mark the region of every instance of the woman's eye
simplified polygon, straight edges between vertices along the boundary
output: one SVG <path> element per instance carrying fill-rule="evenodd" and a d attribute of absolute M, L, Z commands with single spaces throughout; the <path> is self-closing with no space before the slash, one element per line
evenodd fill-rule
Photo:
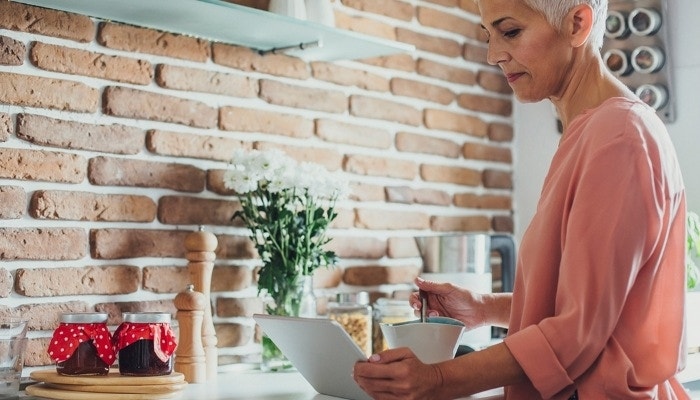
<path fill-rule="evenodd" d="M 503 32 L 503 35 L 508 38 L 513 38 L 515 37 L 519 34 L 521 30 L 519 29 L 514 29 Z"/>

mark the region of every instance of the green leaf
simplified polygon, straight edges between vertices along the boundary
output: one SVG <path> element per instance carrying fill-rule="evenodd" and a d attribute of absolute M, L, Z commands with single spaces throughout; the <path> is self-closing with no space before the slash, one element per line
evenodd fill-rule
<path fill-rule="evenodd" d="M 686 261 L 687 288 L 690 290 L 694 289 L 698 284 L 698 280 L 700 279 L 700 271 L 693 258 L 696 257 L 700 257 L 700 217 L 696 212 L 689 211 L 687 214 L 687 223 L 686 228 L 687 232 L 686 251 L 687 249 Z"/>
<path fill-rule="evenodd" d="M 687 288 L 691 290 L 696 287 L 700 278 L 700 271 L 697 266 L 692 260 L 688 260 L 686 271 L 687 271 Z"/>
<path fill-rule="evenodd" d="M 690 211 L 692 212 L 688 212 L 687 225 L 687 247 L 688 251 L 695 250 L 695 255 L 696 257 L 700 256 L 700 217 L 697 213 Z"/>

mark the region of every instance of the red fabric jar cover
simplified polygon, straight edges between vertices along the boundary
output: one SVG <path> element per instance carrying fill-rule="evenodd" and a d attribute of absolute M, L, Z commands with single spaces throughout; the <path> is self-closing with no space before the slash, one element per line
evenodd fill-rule
<path fill-rule="evenodd" d="M 153 340 L 154 344 L 154 353 L 165 363 L 173 354 L 177 346 L 176 338 L 173 331 L 168 323 L 141 323 L 123 322 L 115 332 L 113 338 L 115 350 L 118 351 L 134 343 L 139 340 Z"/>
<path fill-rule="evenodd" d="M 63 362 L 69 359 L 80 344 L 88 340 L 92 340 L 98 355 L 107 365 L 113 364 L 115 360 L 115 350 L 112 343 L 110 334 L 105 323 L 86 323 L 82 324 L 72 323 L 60 323 L 58 328 L 54 332 L 48 350 L 50 357 L 57 363 Z"/>

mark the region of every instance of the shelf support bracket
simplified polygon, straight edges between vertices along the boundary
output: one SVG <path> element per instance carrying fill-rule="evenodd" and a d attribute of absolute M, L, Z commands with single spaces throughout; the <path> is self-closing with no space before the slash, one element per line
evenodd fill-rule
<path fill-rule="evenodd" d="M 278 47 L 266 50 L 258 50 L 259 55 L 276 54 L 284 53 L 291 50 L 298 50 L 296 49 L 304 50 L 308 48 L 321 47 L 321 40 L 317 40 L 311 42 L 301 43 L 297 45 Z"/>

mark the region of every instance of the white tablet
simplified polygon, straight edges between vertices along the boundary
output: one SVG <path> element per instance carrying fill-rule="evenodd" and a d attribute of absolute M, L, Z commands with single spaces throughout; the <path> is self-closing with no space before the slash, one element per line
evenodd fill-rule
<path fill-rule="evenodd" d="M 356 400 L 371 400 L 370 396 L 359 387 L 352 377 L 353 368 L 356 361 L 368 359 L 339 323 L 333 320 L 325 318 L 305 318 L 254 314 L 253 318 L 306 380 L 310 383 L 315 390 L 322 394 Z"/>

